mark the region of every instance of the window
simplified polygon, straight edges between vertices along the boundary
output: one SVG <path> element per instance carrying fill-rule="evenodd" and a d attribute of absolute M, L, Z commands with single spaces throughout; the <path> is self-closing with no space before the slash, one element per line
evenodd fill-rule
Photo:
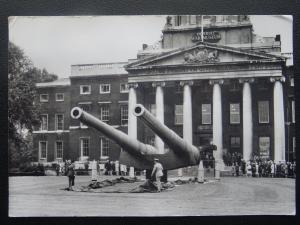
<path fill-rule="evenodd" d="M 269 123 L 269 102 L 267 101 L 259 101 L 258 104 L 259 123 Z"/>
<path fill-rule="evenodd" d="M 183 105 L 175 105 L 175 125 L 182 125 L 183 123 Z"/>
<path fill-rule="evenodd" d="M 48 115 L 47 114 L 43 114 L 42 116 L 41 114 L 41 123 L 40 130 L 44 131 L 47 130 L 48 130 Z"/>
<path fill-rule="evenodd" d="M 203 16 L 203 25 L 205 25 L 210 24 L 211 20 L 211 16 Z"/>
<path fill-rule="evenodd" d="M 79 107 L 83 110 L 87 112 L 90 112 L 91 110 L 91 103 L 89 102 L 85 102 L 87 103 L 79 103 Z M 80 122 L 80 127 L 83 128 L 87 128 L 88 126 L 87 127 L 84 123 Z"/>
<path fill-rule="evenodd" d="M 62 114 L 56 114 L 55 117 L 55 124 L 56 130 L 63 130 L 64 128 L 64 115 Z"/>
<path fill-rule="evenodd" d="M 101 149 L 100 150 L 101 157 L 105 156 L 109 156 L 109 139 L 105 138 L 101 138 L 100 140 L 101 144 L 100 142 Z"/>
<path fill-rule="evenodd" d="M 80 94 L 84 95 L 91 94 L 91 85 L 80 85 Z"/>
<path fill-rule="evenodd" d="M 230 104 L 230 124 L 239 124 L 240 122 L 240 107 L 239 103 L 233 103 L 235 104 Z"/>
<path fill-rule="evenodd" d="M 103 94 L 110 93 L 110 84 L 100 84 L 100 94 Z"/>
<path fill-rule="evenodd" d="M 290 86 L 293 87 L 294 87 L 294 78 L 290 78 Z"/>
<path fill-rule="evenodd" d="M 64 101 L 64 93 L 56 93 L 56 101 Z"/>
<path fill-rule="evenodd" d="M 156 104 L 149 104 L 149 110 L 152 115 L 156 116 Z"/>
<path fill-rule="evenodd" d="M 269 158 L 270 150 L 270 137 L 259 137 L 259 153 L 261 158 Z"/>
<path fill-rule="evenodd" d="M 39 151 L 40 159 L 46 159 L 47 157 L 47 142 L 45 141 L 40 141 L 39 144 Z"/>
<path fill-rule="evenodd" d="M 87 112 L 91 111 L 91 103 L 87 102 L 88 103 L 79 103 L 79 107 L 83 110 Z"/>
<path fill-rule="evenodd" d="M 89 138 L 81 138 L 80 140 L 81 152 L 81 156 L 86 157 L 84 156 L 89 156 Z"/>
<path fill-rule="evenodd" d="M 56 144 L 56 158 L 58 159 L 62 159 L 63 157 L 63 142 L 61 141 L 57 141 Z"/>
<path fill-rule="evenodd" d="M 293 100 L 291 101 L 292 115 L 292 123 L 295 123 L 295 101 Z"/>
<path fill-rule="evenodd" d="M 230 146 L 233 148 L 240 148 L 240 137 L 231 137 L 230 140 Z"/>
<path fill-rule="evenodd" d="M 196 24 L 196 16 L 195 15 L 191 15 L 190 18 L 190 24 Z"/>
<path fill-rule="evenodd" d="M 181 16 L 175 16 L 175 24 L 176 26 L 180 26 L 181 24 Z"/>
<path fill-rule="evenodd" d="M 128 93 L 129 91 L 128 84 L 126 83 L 121 83 L 120 86 L 120 93 Z"/>
<path fill-rule="evenodd" d="M 109 104 L 102 104 L 100 107 L 100 117 L 101 121 L 108 123 L 109 121 Z"/>
<path fill-rule="evenodd" d="M 48 102 L 49 100 L 49 95 L 47 94 L 40 94 L 40 102 Z"/>
<path fill-rule="evenodd" d="M 202 124 L 211 124 L 211 104 L 202 104 Z"/>
<path fill-rule="evenodd" d="M 128 105 L 122 105 L 120 106 L 121 120 L 121 126 L 127 126 L 128 124 Z"/>

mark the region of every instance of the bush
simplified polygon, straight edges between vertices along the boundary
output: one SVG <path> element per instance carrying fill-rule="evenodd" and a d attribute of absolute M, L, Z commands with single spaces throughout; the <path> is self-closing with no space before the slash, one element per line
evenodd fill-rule
<path fill-rule="evenodd" d="M 32 165 L 27 163 L 25 164 L 21 164 L 19 168 L 20 171 L 23 172 L 31 172 L 44 173 L 44 168 L 42 164 L 34 165 Z"/>

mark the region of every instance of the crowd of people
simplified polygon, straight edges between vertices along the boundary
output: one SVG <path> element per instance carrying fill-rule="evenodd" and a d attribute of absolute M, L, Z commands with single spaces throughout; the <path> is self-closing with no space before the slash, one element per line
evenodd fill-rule
<path fill-rule="evenodd" d="M 104 171 L 103 171 L 105 175 L 118 175 L 125 176 L 129 174 L 129 167 L 128 167 L 125 165 L 117 163 L 113 161 L 107 161 L 104 166 Z"/>
<path fill-rule="evenodd" d="M 250 160 L 246 162 L 242 157 L 241 153 L 235 152 L 231 154 L 227 154 L 224 158 L 224 162 L 226 166 L 231 166 L 231 170 L 232 176 L 240 176 L 263 177 L 271 177 L 292 178 L 296 178 L 296 162 L 287 162 L 285 161 L 275 162 L 271 160 L 257 156 L 255 156 Z"/>

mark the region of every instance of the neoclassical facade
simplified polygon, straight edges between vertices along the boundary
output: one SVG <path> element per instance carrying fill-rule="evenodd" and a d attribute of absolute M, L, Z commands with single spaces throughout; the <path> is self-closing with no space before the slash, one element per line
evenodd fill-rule
<path fill-rule="evenodd" d="M 282 73 L 282 65 L 285 61 L 280 57 L 274 56 L 269 54 L 255 53 L 245 50 L 238 50 L 219 45 L 204 43 L 200 43 L 195 46 L 173 51 L 167 54 L 159 55 L 149 59 L 149 58 L 127 65 L 129 90 L 129 116 L 128 129 L 131 136 L 137 138 L 137 120 L 131 112 L 133 107 L 137 102 L 147 104 L 147 102 L 137 101 L 137 93 L 140 89 L 141 100 L 149 92 L 144 89 L 155 88 L 156 117 L 164 123 L 165 109 L 173 106 L 168 106 L 169 102 L 165 100 L 164 94 L 171 89 L 175 89 L 177 84 L 182 87 L 182 95 L 178 95 L 182 98 L 182 111 L 183 117 L 182 122 L 183 138 L 196 145 L 207 144 L 193 141 L 194 137 L 195 129 L 198 124 L 194 121 L 193 112 L 203 116 L 204 110 L 202 100 L 203 95 L 209 95 L 209 102 L 212 120 L 201 122 L 212 127 L 212 142 L 216 144 L 218 149 L 215 153 L 215 158 L 222 159 L 223 142 L 225 126 L 240 126 L 242 131 L 240 137 L 242 143 L 243 155 L 246 160 L 250 159 L 253 151 L 253 123 L 262 123 L 272 124 L 275 136 L 268 134 L 273 140 L 274 151 L 273 156 L 275 160 L 285 160 L 285 128 L 283 94 L 283 90 L 282 83 L 285 79 Z M 269 117 L 265 122 L 264 118 L 256 117 L 253 121 L 253 105 L 260 104 L 264 104 L 266 101 L 269 108 L 274 113 L 272 122 Z M 272 95 L 265 101 L 256 100 L 258 92 L 254 91 L 254 87 L 262 82 L 268 83 L 268 93 L 272 87 Z M 238 90 L 234 93 L 238 99 L 227 99 L 226 91 L 222 89 L 228 89 L 235 84 Z M 163 144 L 156 136 L 155 141 L 158 148 L 163 148 Z M 228 107 L 230 112 L 234 116 L 227 118 L 223 118 Z M 202 105 L 202 113 L 194 109 L 195 104 Z M 202 88 L 211 90 L 204 93 L 197 93 L 197 89 L 201 90 Z M 235 111 L 239 118 L 234 121 Z M 214 53 L 213 60 L 209 58 L 211 53 Z M 199 54 L 199 59 L 190 60 Z M 187 61 L 187 55 L 192 55 Z M 262 117 L 265 115 L 258 115 Z"/>
<path fill-rule="evenodd" d="M 189 142 L 197 146 L 204 145 L 212 142 L 218 147 L 213 156 L 221 162 L 225 153 L 240 152 L 247 161 L 255 155 L 279 161 L 284 160 L 291 161 L 295 160 L 295 134 L 294 130 L 295 118 L 294 110 L 295 106 L 294 93 L 293 68 L 285 65 L 287 58 L 282 56 L 280 36 L 264 38 L 254 34 L 250 18 L 244 15 L 218 16 L 189 16 L 168 16 L 162 32 L 162 39 L 152 46 L 143 44 L 143 49 L 137 53 L 137 59 L 119 63 L 105 63 L 82 65 L 73 65 L 69 79 L 63 82 L 57 81 L 37 85 L 39 93 L 38 99 L 43 101 L 42 127 L 34 131 L 34 146 L 38 153 L 38 161 L 43 162 L 59 161 L 64 159 L 85 160 L 102 159 L 119 160 L 121 148 L 100 133 L 70 118 L 70 108 L 79 106 L 112 126 L 145 143 L 155 145 L 162 153 L 167 146 L 153 132 L 133 115 L 133 108 L 137 103 L 142 104 L 163 123 Z M 64 95 L 64 99 L 57 99 L 60 95 Z"/>
<path fill-rule="evenodd" d="M 167 18 L 160 47 L 156 46 L 152 47 L 145 46 L 144 51 L 139 52 L 138 61 L 128 64 L 125 68 L 128 72 L 129 96 L 129 135 L 138 139 L 136 130 L 144 130 L 137 126 L 137 120 L 132 114 L 132 107 L 138 102 L 146 105 L 154 103 L 157 118 L 168 126 L 179 131 L 183 138 L 195 145 L 202 145 L 211 140 L 217 147 L 217 151 L 213 153 L 216 159 L 222 160 L 224 152 L 238 150 L 247 161 L 256 155 L 280 161 L 285 160 L 286 151 L 285 128 L 285 112 L 283 84 L 285 80 L 284 68 L 286 59 L 278 54 L 280 50 L 280 36 L 274 37 L 273 41 L 257 42 L 258 38 L 252 31 L 252 25 L 247 16 L 175 16 Z M 177 111 L 182 114 L 182 119 L 179 123 L 171 121 L 165 121 L 165 117 L 170 118 Z M 164 145 L 159 137 L 155 136 L 155 144 L 159 149 L 163 149 Z M 154 97 L 149 97 L 151 92 L 155 92 Z M 176 93 L 177 89 L 182 89 L 182 93 Z"/>

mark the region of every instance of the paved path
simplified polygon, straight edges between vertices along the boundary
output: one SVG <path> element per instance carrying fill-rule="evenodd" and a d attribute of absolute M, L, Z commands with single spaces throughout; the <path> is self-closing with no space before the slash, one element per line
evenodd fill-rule
<path fill-rule="evenodd" d="M 225 177 L 219 182 L 215 182 L 204 184 L 186 184 L 178 186 L 173 190 L 160 193 L 98 193 L 72 192 L 61 190 L 62 188 L 66 187 L 67 177 L 44 176 L 46 177 L 9 177 L 9 216 L 17 217 L 38 216 L 187 216 L 212 215 L 294 215 L 295 211 L 295 179 L 273 178 L 265 178 Z M 86 176 L 76 176 L 76 185 L 86 185 L 90 178 Z"/>

